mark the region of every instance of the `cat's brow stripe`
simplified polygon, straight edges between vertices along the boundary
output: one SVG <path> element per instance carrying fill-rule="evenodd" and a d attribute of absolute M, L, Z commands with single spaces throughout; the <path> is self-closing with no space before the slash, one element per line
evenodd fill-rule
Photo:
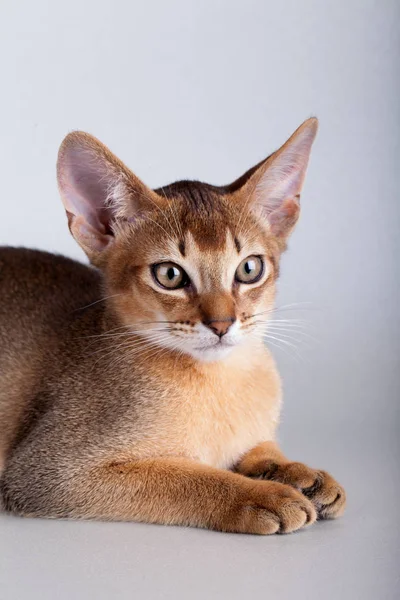
<path fill-rule="evenodd" d="M 184 240 L 180 240 L 179 245 L 178 243 L 178 248 L 182 256 L 184 257 L 186 256 L 185 249 L 185 244 Z"/>

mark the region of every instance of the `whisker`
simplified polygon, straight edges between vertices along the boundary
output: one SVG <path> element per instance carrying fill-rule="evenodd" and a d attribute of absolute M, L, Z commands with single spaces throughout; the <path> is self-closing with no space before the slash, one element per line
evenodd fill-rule
<path fill-rule="evenodd" d="M 164 187 L 160 188 L 166 201 L 167 201 L 169 210 L 171 213 L 174 219 L 176 225 L 178 237 L 182 239 L 184 238 L 182 229 L 174 209 L 174 204 L 172 200 L 168 200 L 164 190 Z"/>
<path fill-rule="evenodd" d="M 108 300 L 108 299 L 124 295 L 126 294 L 113 294 L 100 299 L 93 302 L 89 304 L 79 308 L 73 310 L 72 312 L 74 312 L 82 310 L 90 307 L 104 301 Z"/>
<path fill-rule="evenodd" d="M 282 321 L 271 319 L 257 319 L 250 324 L 254 324 L 258 323 L 278 327 L 291 327 L 300 329 L 310 324 L 306 321 L 300 320 L 280 320 Z"/>
<path fill-rule="evenodd" d="M 302 338 L 297 337 L 289 333 L 285 332 L 273 330 L 272 329 L 272 334 L 277 335 L 281 338 L 284 339 L 292 341 L 300 345 L 301 344 L 308 348 L 311 348 L 312 346 L 311 342 L 314 342 L 315 340 L 311 338 L 305 336 Z M 300 331 L 296 333 L 300 334 Z M 268 336 L 268 331 L 266 333 Z"/>
<path fill-rule="evenodd" d="M 298 353 L 296 345 L 288 341 L 267 333 L 258 330 L 258 331 L 251 333 L 251 335 L 263 341 L 268 345 L 272 345 L 282 351 L 289 356 L 303 362 L 303 357 Z M 293 354 L 290 353 L 293 352 Z"/>
<path fill-rule="evenodd" d="M 123 360 L 126 355 L 125 351 L 129 351 L 131 356 L 141 351 L 145 351 L 148 346 L 156 346 L 158 347 L 160 343 L 169 337 L 166 335 L 161 337 L 153 339 L 127 340 L 111 348 L 102 349 L 92 354 L 93 356 L 99 352 L 104 351 L 94 364 L 96 364 L 101 360 L 108 357 L 113 355 L 116 351 L 118 354 L 117 359 Z"/>
<path fill-rule="evenodd" d="M 283 335 L 287 336 L 288 338 L 292 337 L 292 339 L 302 343 L 307 343 L 311 344 L 312 343 L 319 344 L 319 340 L 313 336 L 306 332 L 299 330 L 287 330 L 279 328 L 274 330 L 272 327 L 272 333 Z M 301 338 L 297 337 L 292 334 L 295 334 Z"/>
<path fill-rule="evenodd" d="M 274 323 L 273 321 L 265 320 L 256 320 L 251 323 L 250 326 L 252 325 L 256 326 L 260 326 L 266 329 L 274 329 L 280 331 L 285 331 L 289 332 L 309 335 L 305 330 L 305 323 Z"/>
<path fill-rule="evenodd" d="M 319 310 L 307 302 L 302 303 L 296 303 L 284 305 L 277 307 L 271 308 L 252 315 L 249 318 L 266 314 L 273 314 L 281 311 L 294 310 Z"/>
<path fill-rule="evenodd" d="M 248 196 L 244 204 L 237 223 L 235 229 L 235 237 L 239 236 L 244 228 L 242 224 L 241 229 L 238 233 L 240 223 L 241 225 L 243 214 L 249 205 L 249 209 L 246 215 L 244 222 L 245 224 L 248 217 L 251 212 L 251 203 L 253 199 L 253 195 L 259 182 L 261 176 L 258 177 L 253 175 L 254 179 L 253 180 L 254 182 L 251 190 L 249 190 Z"/>
<path fill-rule="evenodd" d="M 110 348 L 110 346 L 103 347 L 96 351 L 90 354 L 90 356 L 103 352 L 113 352 L 122 348 L 127 347 L 134 347 L 148 344 L 158 342 L 165 339 L 169 337 L 166 333 L 161 334 L 148 336 L 144 337 L 136 336 L 132 336 L 132 339 L 126 339 L 118 344 L 113 344 Z"/>
<path fill-rule="evenodd" d="M 124 332 L 109 333 L 105 333 L 100 335 L 90 336 L 86 336 L 85 340 L 86 339 L 108 339 L 117 338 L 130 337 L 134 336 L 138 334 L 150 332 L 165 332 L 170 331 L 170 327 L 157 328 L 153 328 L 141 329 L 131 330 Z"/>
<path fill-rule="evenodd" d="M 148 220 L 154 223 L 155 224 L 164 231 L 170 240 L 175 246 L 176 244 L 176 240 L 174 240 L 172 236 L 167 232 L 165 228 L 156 221 L 152 219 L 147 215 L 146 218 L 146 220 Z"/>
<path fill-rule="evenodd" d="M 132 333 L 144 331 L 146 330 L 142 329 L 134 329 L 134 326 L 138 325 L 157 324 L 176 324 L 176 321 L 167 321 L 159 320 L 157 321 L 149 321 L 137 322 L 133 324 L 125 325 L 120 326 L 106 331 L 101 334 L 86 336 L 80 336 L 85 339 L 88 338 L 98 338 L 109 335 L 109 333 L 117 331 L 121 329 L 129 329 Z M 151 329 L 158 330 L 155 328 L 149 328 Z"/>

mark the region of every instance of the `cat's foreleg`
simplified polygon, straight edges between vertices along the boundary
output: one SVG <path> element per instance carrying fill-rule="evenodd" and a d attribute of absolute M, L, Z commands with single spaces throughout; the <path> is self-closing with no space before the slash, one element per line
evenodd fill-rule
<path fill-rule="evenodd" d="M 241 475 L 207 466 L 197 462 L 181 458 L 163 457 L 129 462 L 114 462 L 86 469 L 72 463 L 63 472 L 55 465 L 39 474 L 25 472 L 23 463 L 12 466 L 4 473 L 2 488 L 6 509 L 28 516 L 138 521 L 155 523 L 194 526 L 230 532 L 265 534 L 293 531 L 315 521 L 316 513 L 312 503 L 300 493 L 291 487 L 276 482 L 254 481 Z M 20 476 L 31 477 L 31 483 L 19 480 Z"/>

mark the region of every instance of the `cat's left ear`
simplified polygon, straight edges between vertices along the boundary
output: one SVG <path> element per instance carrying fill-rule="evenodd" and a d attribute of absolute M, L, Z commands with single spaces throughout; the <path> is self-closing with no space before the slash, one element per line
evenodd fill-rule
<path fill-rule="evenodd" d="M 264 161 L 249 171 L 239 180 L 232 185 L 233 191 L 237 191 L 241 202 L 246 202 L 263 218 L 267 220 L 270 230 L 277 238 L 286 239 L 292 230 L 298 218 L 300 210 L 300 195 L 309 159 L 311 148 L 318 129 L 318 119 L 310 118 L 303 123 L 293 134 L 283 146 Z"/>

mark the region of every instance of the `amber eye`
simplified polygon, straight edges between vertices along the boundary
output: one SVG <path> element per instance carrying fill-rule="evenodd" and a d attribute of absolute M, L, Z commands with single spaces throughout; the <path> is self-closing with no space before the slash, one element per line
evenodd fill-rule
<path fill-rule="evenodd" d="M 172 290 L 184 287 L 189 284 L 189 279 L 185 271 L 180 267 L 174 263 L 170 262 L 165 262 L 153 266 L 153 275 L 159 285 L 164 288 Z"/>
<path fill-rule="evenodd" d="M 235 276 L 236 281 L 246 284 L 254 283 L 260 279 L 263 273 L 264 269 L 264 264 L 262 260 L 259 256 L 249 256 L 241 262 L 236 271 Z"/>

